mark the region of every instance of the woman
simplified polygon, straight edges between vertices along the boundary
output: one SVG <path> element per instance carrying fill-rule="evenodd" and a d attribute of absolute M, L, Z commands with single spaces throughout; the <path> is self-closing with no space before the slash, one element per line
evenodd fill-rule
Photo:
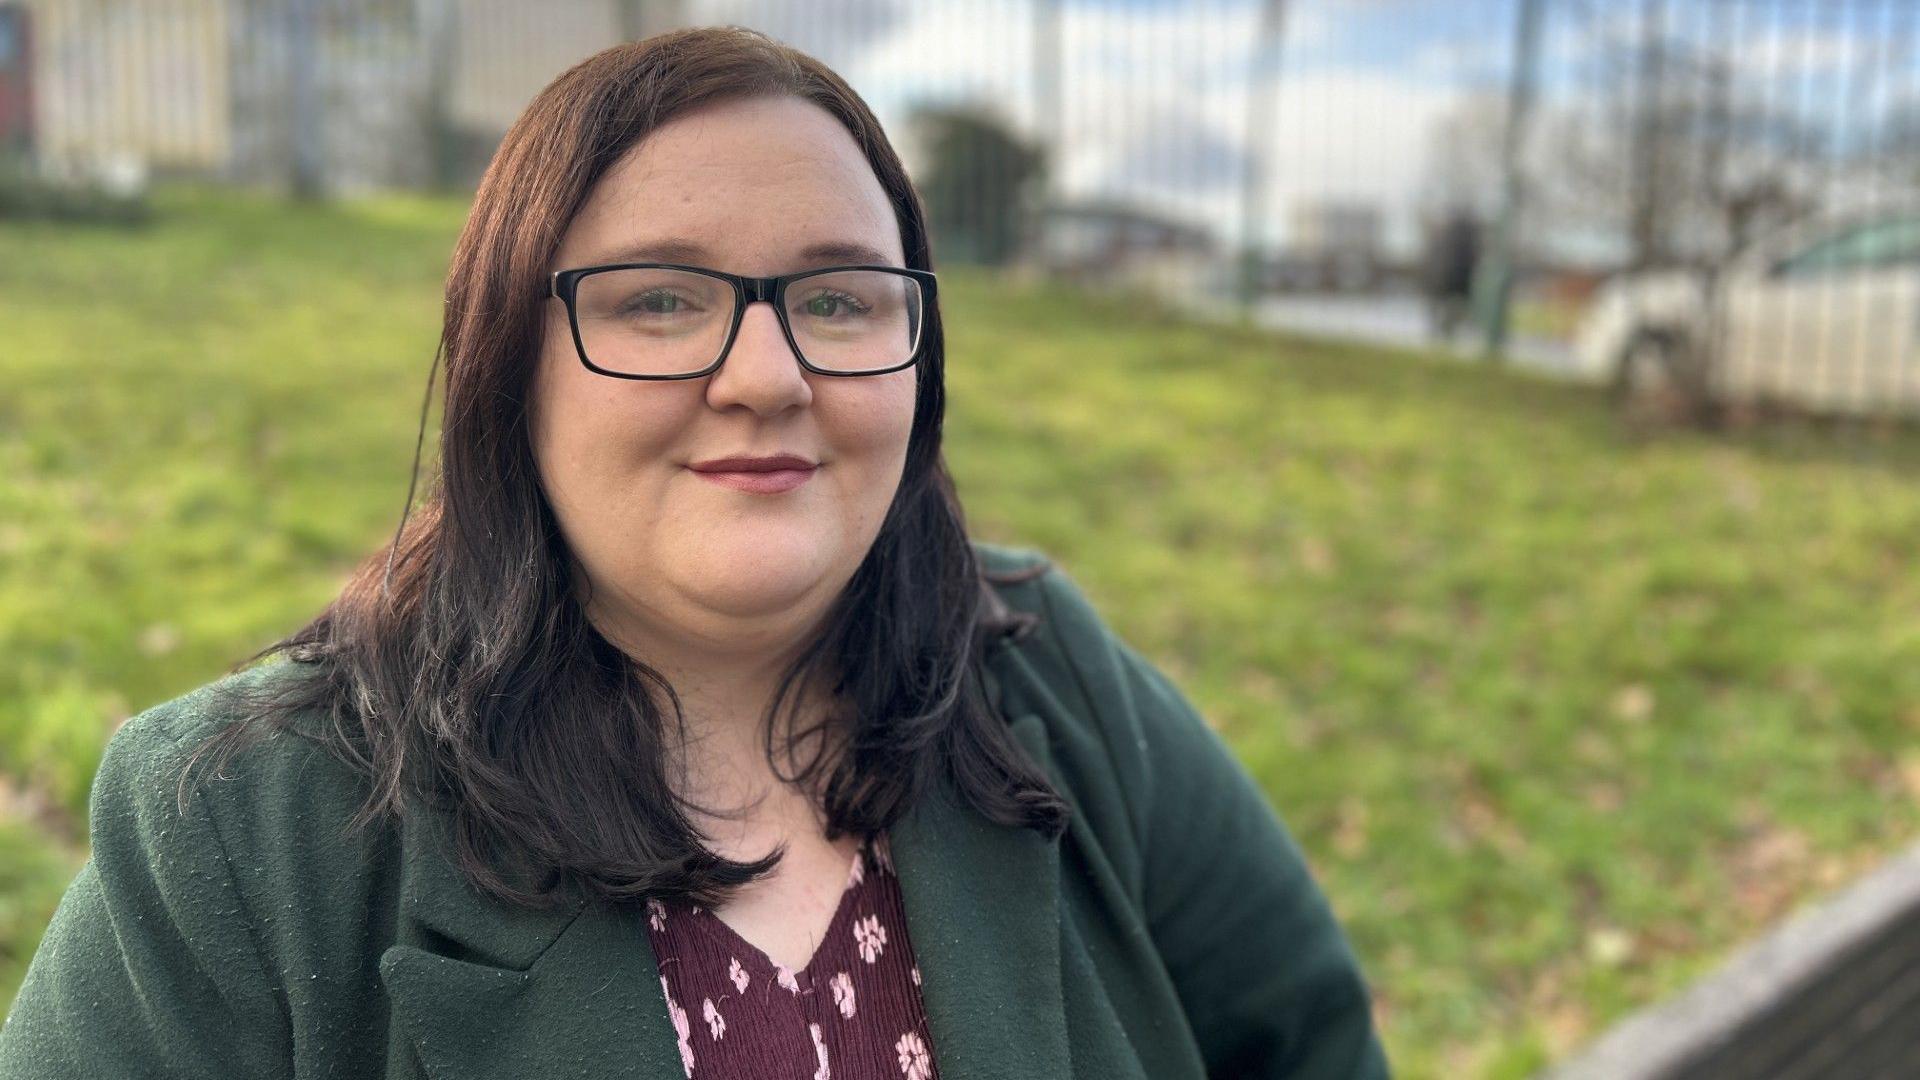
<path fill-rule="evenodd" d="M 922 211 L 896 155 L 861 99 L 820 63 L 742 29 L 693 29 L 607 50 L 556 79 L 508 133 L 483 181 L 451 264 L 441 353 L 448 368 L 439 488 L 315 622 L 250 659 L 285 653 L 133 718 L 110 742 L 93 794 L 93 855 L 61 904 L 0 1039 L 0 1077 L 1025 1077 L 1376 1076 L 1385 1072 L 1357 965 L 1296 848 L 1255 787 L 1174 686 L 1106 627 L 1066 575 L 1033 552 L 969 542 L 941 454 L 943 338 Z"/>

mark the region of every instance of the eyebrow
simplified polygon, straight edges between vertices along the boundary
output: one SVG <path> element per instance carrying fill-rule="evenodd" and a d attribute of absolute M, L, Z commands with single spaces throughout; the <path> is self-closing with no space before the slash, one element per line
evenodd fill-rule
<path fill-rule="evenodd" d="M 620 247 L 593 260 L 593 265 L 633 262 L 667 262 L 710 266 L 711 251 L 693 240 L 675 237 Z M 826 241 L 810 244 L 799 251 L 795 266 L 802 268 L 853 263 L 893 265 L 895 261 L 872 246 L 848 241 Z"/>

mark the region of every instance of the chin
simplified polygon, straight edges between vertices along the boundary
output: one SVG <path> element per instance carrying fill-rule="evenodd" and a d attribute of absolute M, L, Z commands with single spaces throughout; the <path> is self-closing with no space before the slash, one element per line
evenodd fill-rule
<path fill-rule="evenodd" d="M 834 560 L 816 552 L 790 534 L 786 537 L 714 546 L 702 553 L 702 557 L 687 565 L 698 574 L 688 574 L 682 588 L 714 611 L 732 615 L 772 614 L 786 610 L 820 587 L 824 578 L 838 571 Z"/>

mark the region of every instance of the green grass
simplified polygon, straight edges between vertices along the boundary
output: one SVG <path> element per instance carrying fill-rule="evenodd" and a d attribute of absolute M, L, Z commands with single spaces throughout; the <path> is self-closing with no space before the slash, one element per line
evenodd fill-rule
<path fill-rule="evenodd" d="M 24 974 L 51 914 L 72 874 L 78 869 L 80 858 L 63 843 L 53 842 L 14 821 L 0 820 L 0 988 L 9 1002 Z"/>
<path fill-rule="evenodd" d="M 1134 301 L 1017 288 L 944 268 L 951 402 L 948 452 L 977 534 L 1047 549 L 1084 585 L 1114 625 L 1167 668 L 1229 737 L 1303 843 L 1368 966 L 1392 1056 L 1403 1076 L 1523 1076 L 1634 1006 L 1666 994 L 1793 906 L 1834 887 L 1920 832 L 1920 579 L 1908 570 L 1920 523 L 1920 437 L 1897 431 L 1784 426 L 1718 436 L 1640 432 L 1619 421 L 1595 392 L 1424 357 L 1187 324 Z M 385 539 L 399 512 L 459 204 L 387 200 L 319 209 L 175 191 L 145 231 L 0 225 L 0 656 L 0 792 L 19 820 L 0 830 L 0 1001 L 74 864 L 90 777 L 102 741 L 125 715 L 201 683 L 318 610 L 356 559 Z"/>

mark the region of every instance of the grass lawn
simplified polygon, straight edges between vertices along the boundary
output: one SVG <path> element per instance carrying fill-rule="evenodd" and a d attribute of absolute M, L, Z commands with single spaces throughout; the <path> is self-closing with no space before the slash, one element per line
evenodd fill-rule
<path fill-rule="evenodd" d="M 1794 905 L 1839 885 L 1920 832 L 1920 577 L 1909 571 L 1920 526 L 1920 437 L 1900 432 L 1779 427 L 1726 436 L 1636 433 L 1591 391 L 1419 356 L 1192 325 L 1135 302 L 1024 289 L 944 270 L 949 336 L 949 455 L 978 535 L 1047 549 L 1078 579 L 1120 631 L 1166 667 L 1231 740 L 1307 849 L 1369 968 L 1391 1054 L 1403 1076 L 1524 1076 L 1630 1008 L 1669 992 Z M 144 232 L 0 225 L 0 720 L 0 1002 L 5 1002 L 81 849 L 86 791 L 102 741 L 127 714 L 187 690 L 315 612 L 397 521 L 440 301 L 439 286 L 462 205 L 398 199 L 306 210 L 231 194 L 172 193 Z"/>

